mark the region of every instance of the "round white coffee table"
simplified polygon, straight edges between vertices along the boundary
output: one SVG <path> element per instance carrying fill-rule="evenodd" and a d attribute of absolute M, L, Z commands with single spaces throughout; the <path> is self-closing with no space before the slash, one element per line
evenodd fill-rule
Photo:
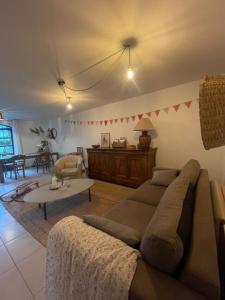
<path fill-rule="evenodd" d="M 43 205 L 44 213 L 44 217 L 47 221 L 47 214 L 46 205 L 47 203 L 65 199 L 70 198 L 86 190 L 88 190 L 89 197 L 89 201 L 91 201 L 91 195 L 90 188 L 95 184 L 94 180 L 86 178 L 83 178 L 79 179 L 75 179 L 65 180 L 65 181 L 64 185 L 69 185 L 55 190 L 51 190 L 49 189 L 51 184 L 47 184 L 42 186 L 39 188 L 32 191 L 25 195 L 24 200 L 25 202 L 32 203 L 37 203 L 40 208 L 42 203 Z"/>

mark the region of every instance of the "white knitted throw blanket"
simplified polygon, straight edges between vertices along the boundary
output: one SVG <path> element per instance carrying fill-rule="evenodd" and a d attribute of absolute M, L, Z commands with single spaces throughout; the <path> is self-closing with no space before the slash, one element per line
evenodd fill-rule
<path fill-rule="evenodd" d="M 71 216 L 63 219 L 55 225 L 49 233 L 47 249 L 46 286 L 46 296 L 47 300 L 104 300 L 123 300 L 128 299 L 130 286 L 136 269 L 137 259 L 140 254 L 138 251 L 128 246 L 121 241 L 83 222 L 83 220 L 75 216 Z"/>

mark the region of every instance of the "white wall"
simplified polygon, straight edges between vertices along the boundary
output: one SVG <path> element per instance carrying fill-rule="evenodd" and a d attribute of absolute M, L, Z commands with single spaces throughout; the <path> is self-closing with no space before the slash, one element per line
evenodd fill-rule
<path fill-rule="evenodd" d="M 100 134 L 104 132 L 110 132 L 111 139 L 122 137 L 127 137 L 129 144 L 138 144 L 139 133 L 132 131 L 137 121 L 122 122 L 104 125 L 77 125 L 65 123 L 65 119 L 88 121 L 105 120 L 129 116 L 144 112 L 152 111 L 174 105 L 189 100 L 194 100 L 189 109 L 182 104 L 177 113 L 172 107 L 167 114 L 162 110 L 158 117 L 154 114 L 150 117 L 156 129 L 157 134 L 152 141 L 152 146 L 158 148 L 156 160 L 158 166 L 176 167 L 180 169 L 190 157 L 199 160 L 201 167 L 209 170 L 210 177 L 225 182 L 225 147 L 222 147 L 206 151 L 203 146 L 201 138 L 199 118 L 199 108 L 197 100 L 199 89 L 199 80 L 174 87 L 118 102 L 103 106 L 73 115 L 68 117 L 50 121 L 49 125 L 58 129 L 58 137 L 56 141 L 52 143 L 54 149 L 62 153 L 70 152 L 75 150 L 77 146 L 89 147 L 93 144 L 100 143 Z"/>
<path fill-rule="evenodd" d="M 12 123 L 12 125 L 14 129 L 14 140 L 16 153 L 21 153 L 26 154 L 33 153 L 37 152 L 37 147 L 40 143 L 43 138 L 34 134 L 30 132 L 30 128 L 39 127 L 37 126 L 42 126 L 43 129 L 47 130 L 48 126 L 48 121 L 41 121 L 21 120 L 17 120 Z M 28 166 L 33 164 L 33 160 L 27 160 L 26 163 Z"/>

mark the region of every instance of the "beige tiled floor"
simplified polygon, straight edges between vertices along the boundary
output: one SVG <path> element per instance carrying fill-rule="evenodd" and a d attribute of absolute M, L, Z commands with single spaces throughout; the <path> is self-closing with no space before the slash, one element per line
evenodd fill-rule
<path fill-rule="evenodd" d="M 45 263 L 46 249 L 38 242 L 19 224 L 14 220 L 0 203 L 0 292 L 0 300 L 29 300 L 33 299 L 38 300 L 43 300 L 44 296 Z"/>

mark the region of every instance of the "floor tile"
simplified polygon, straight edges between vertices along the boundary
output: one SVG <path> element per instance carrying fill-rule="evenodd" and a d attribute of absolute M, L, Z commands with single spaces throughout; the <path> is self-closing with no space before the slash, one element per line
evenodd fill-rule
<path fill-rule="evenodd" d="M 12 260 L 7 251 L 7 250 L 4 245 L 2 246 L 0 246 L 0 275 L 14 267 L 14 264 Z"/>
<path fill-rule="evenodd" d="M 38 249 L 44 247 L 30 235 L 28 233 L 24 235 L 17 238 L 12 241 L 5 244 L 13 259 L 16 263 L 17 263 L 26 258 L 33 253 Z"/>
<path fill-rule="evenodd" d="M 0 295 L 1 300 L 15 300 L 13 299 L 20 300 L 29 300 L 33 299 L 33 298 L 30 292 L 20 274 L 16 268 L 14 268 L 0 276 L 0 285 L 1 297 Z"/>
<path fill-rule="evenodd" d="M 40 292 L 35 295 L 35 300 L 45 300 L 46 299 L 45 296 L 45 291 L 43 288 Z"/>
<path fill-rule="evenodd" d="M 1 204 L 0 207 L 0 228 L 1 228 L 8 223 L 15 221 L 15 220 Z"/>
<path fill-rule="evenodd" d="M 0 228 L 0 237 L 3 241 L 5 243 L 10 241 L 20 236 L 26 234 L 24 233 L 28 233 L 27 232 L 19 223 L 14 220 L 13 221 L 6 223 L 2 226 Z"/>
<path fill-rule="evenodd" d="M 37 294 L 40 290 L 44 288 L 45 282 L 45 274 L 46 254 L 46 249 L 43 247 L 36 251 L 28 257 L 16 265 L 19 269 L 23 277 L 30 289 L 33 294 Z"/>

